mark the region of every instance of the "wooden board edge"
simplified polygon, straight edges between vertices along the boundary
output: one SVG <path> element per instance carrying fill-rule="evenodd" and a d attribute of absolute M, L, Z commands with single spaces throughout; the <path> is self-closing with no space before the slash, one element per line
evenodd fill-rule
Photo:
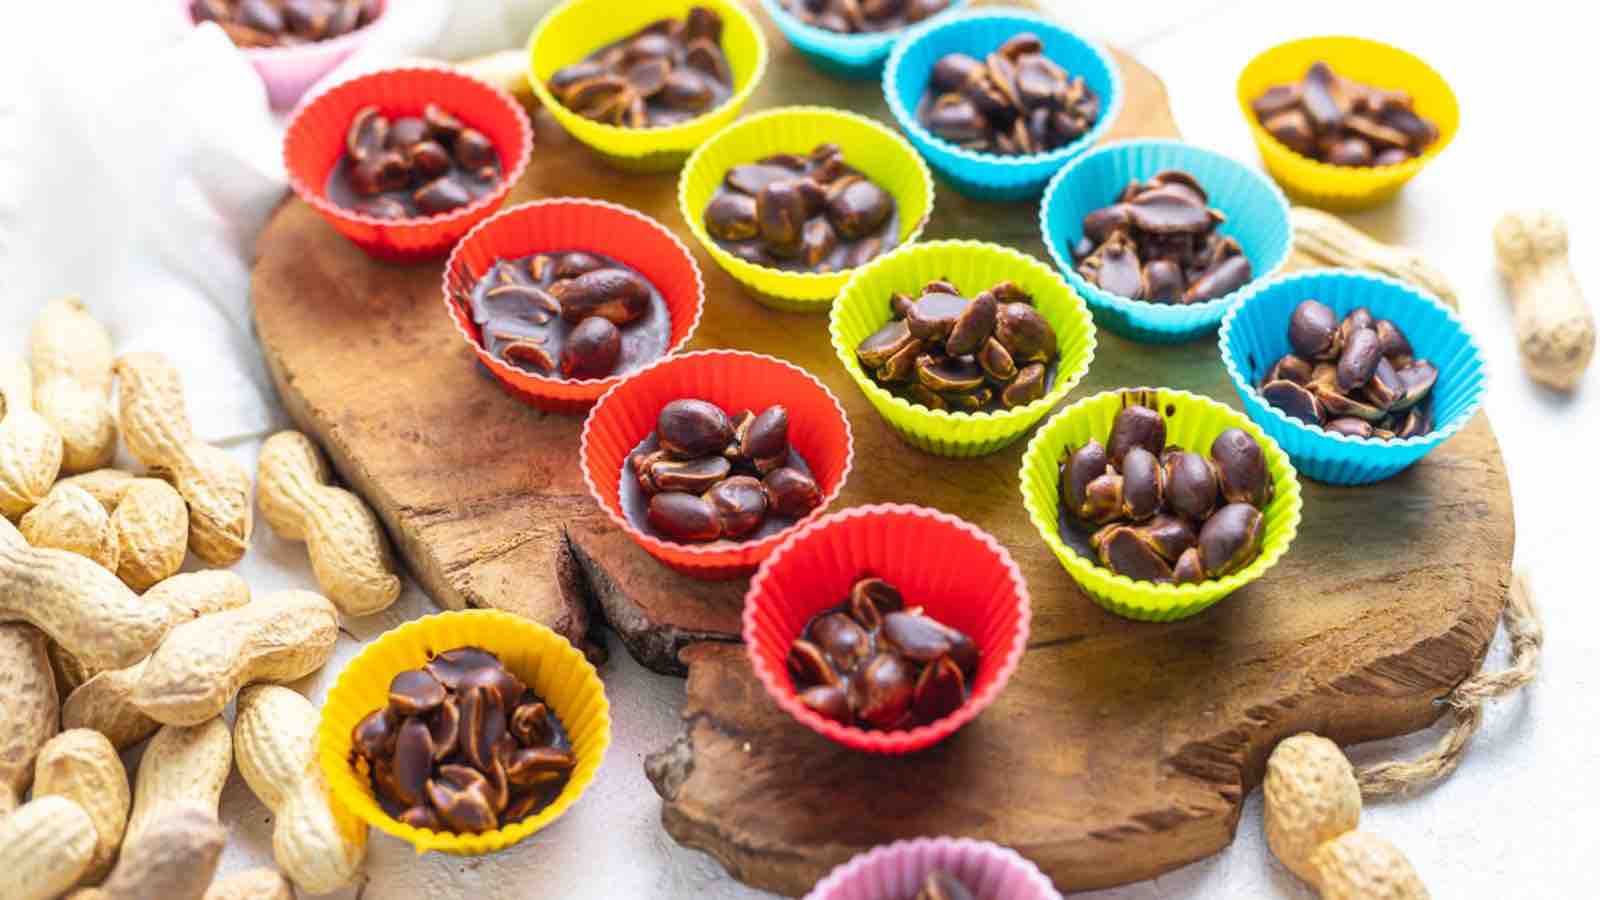
<path fill-rule="evenodd" d="M 1235 838 L 1245 799 L 1263 781 L 1267 756 L 1281 739 L 1306 730 L 1323 735 L 1344 747 L 1413 733 L 1432 726 L 1449 708 L 1441 702 L 1458 684 L 1480 670 L 1501 622 L 1511 584 L 1515 526 L 1514 516 L 1492 590 L 1468 597 L 1453 622 L 1405 647 L 1344 673 L 1299 698 L 1287 697 L 1251 710 L 1247 724 L 1223 728 L 1204 739 L 1189 742 L 1159 762 L 1165 777 L 1191 780 L 1186 796 L 1200 795 L 1205 801 L 1189 808 L 1141 811 L 1119 825 L 1095 831 L 1087 841 L 1116 843 L 1115 853 L 1098 853 L 1081 842 L 1011 847 L 1041 867 L 1064 892 L 1095 890 L 1151 879 L 1207 858 L 1228 847 Z M 666 747 L 644 758 L 645 775 L 662 799 L 662 827 L 679 843 L 710 855 L 740 882 L 786 896 L 802 896 L 833 867 L 861 852 L 860 847 L 826 846 L 813 856 L 784 847 L 757 847 L 731 839 L 712 823 L 688 815 L 676 803 L 679 790 L 694 770 L 697 734 L 708 728 L 718 740 L 743 741 L 744 737 L 707 712 L 684 710 L 684 728 Z M 709 655 L 729 652 L 724 645 L 689 645 L 680 654 L 689 670 L 691 707 L 694 702 L 695 663 Z M 1480 412 L 1495 458 L 1500 458 L 1499 443 L 1485 412 Z M 1501 475 L 1502 507 L 1512 511 L 1509 482 Z M 1106 866 L 1106 857 L 1128 861 L 1123 866 Z M 1029 647 L 1028 654 L 1050 648 Z"/>
<path fill-rule="evenodd" d="M 1233 842 L 1245 799 L 1262 781 L 1267 755 L 1280 739 L 1305 730 L 1324 734 L 1343 746 L 1410 733 L 1431 726 L 1447 709 L 1439 701 L 1480 666 L 1492 641 L 1504 601 L 1503 590 L 1498 596 L 1479 598 L 1449 630 L 1345 675 L 1308 696 L 1254 710 L 1249 726 L 1223 728 L 1206 740 L 1190 742 L 1159 763 L 1165 777 L 1192 780 L 1184 795 L 1200 794 L 1209 800 L 1184 809 L 1144 810 L 1116 826 L 1100 829 L 1084 841 L 1012 847 L 1044 869 L 1064 892 L 1099 889 L 1150 879 L 1214 855 Z M 789 896 L 801 896 L 835 865 L 845 862 L 862 848 L 841 846 L 819 847 L 804 855 L 784 847 L 759 847 L 732 840 L 714 824 L 686 814 L 674 801 L 695 766 L 695 742 L 702 729 L 712 729 L 731 742 L 744 740 L 735 730 L 727 730 L 709 713 L 686 714 L 683 731 L 666 747 L 645 757 L 644 772 L 662 799 L 662 826 L 678 843 L 710 854 L 735 878 L 755 887 Z M 1116 843 L 1115 852 L 1095 851 L 1089 843 Z M 1382 726 L 1371 726 L 1374 703 L 1381 708 Z M 698 646 L 687 649 L 691 681 Z M 1500 587 L 1509 590 L 1509 565 Z M 1124 865 L 1105 865 L 1107 858 L 1124 861 Z"/>
<path fill-rule="evenodd" d="M 268 342 L 258 341 L 278 399 L 297 429 L 315 437 L 341 482 L 361 497 L 379 519 L 396 552 L 396 558 L 440 610 L 458 610 L 482 606 L 456 584 L 420 535 L 405 526 L 389 513 L 390 504 L 373 501 L 383 493 L 368 471 L 357 463 L 349 447 L 341 440 L 341 430 L 336 422 L 319 419 L 308 403 L 288 385 L 294 376 Z M 592 640 L 593 621 L 590 606 L 582 602 L 582 595 L 562 588 L 558 593 L 564 609 L 550 627 L 593 656 L 604 646 Z M 566 541 L 558 541 L 550 561 L 557 574 L 557 583 L 564 586 L 572 579 L 560 577 L 571 570 L 563 559 L 568 553 Z M 284 211 L 281 204 L 269 218 L 269 223 Z M 252 324 L 259 330 L 252 303 Z"/>

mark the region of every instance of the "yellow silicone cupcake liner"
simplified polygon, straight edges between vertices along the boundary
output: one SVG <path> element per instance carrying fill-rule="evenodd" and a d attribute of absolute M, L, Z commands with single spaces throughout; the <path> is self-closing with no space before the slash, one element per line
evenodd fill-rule
<path fill-rule="evenodd" d="M 568 133 L 595 151 L 612 164 L 627 171 L 662 172 L 679 168 L 690 152 L 735 119 L 756 88 L 768 65 L 768 48 L 761 28 L 744 4 L 735 0 L 569 0 L 544 17 L 529 38 L 529 79 L 534 93 Z M 726 102 L 703 115 L 676 125 L 658 128 L 628 128 L 596 122 L 576 114 L 559 102 L 546 85 L 556 70 L 581 60 L 597 49 L 631 35 L 653 22 L 666 17 L 681 18 L 695 5 L 711 7 L 722 16 L 724 27 L 722 46 L 733 74 L 733 94 Z"/>
<path fill-rule="evenodd" d="M 1096 348 L 1095 328 L 1087 305 L 1055 270 L 1033 257 L 1001 246 L 971 241 L 935 241 L 907 246 L 857 269 L 833 307 L 830 318 L 830 335 L 837 357 L 876 410 L 908 443 L 936 455 L 969 458 L 989 454 L 1017 440 L 1070 392 L 1087 372 Z M 900 398 L 872 380 L 862 368 L 855 351 L 860 342 L 890 320 L 889 298 L 896 292 L 917 295 L 925 284 L 936 279 L 948 279 L 968 297 L 1009 279 L 1031 294 L 1036 307 L 1057 333 L 1059 354 L 1054 379 L 1047 395 L 1027 405 L 1008 410 L 976 413 L 938 411 Z"/>
<path fill-rule="evenodd" d="M 846 163 L 860 171 L 895 197 L 900 223 L 899 245 L 914 243 L 921 234 L 933 207 L 934 189 L 931 171 L 909 142 L 888 127 L 855 113 L 820 107 L 786 107 L 754 114 L 716 135 L 692 156 L 679 181 L 679 209 L 698 241 L 722 268 L 750 289 L 760 303 L 786 311 L 823 312 L 858 269 L 833 273 L 793 272 L 760 266 L 736 257 L 716 244 L 704 227 L 703 212 L 729 169 L 780 153 L 807 154 L 820 144 L 831 143 L 841 147 Z"/>
<path fill-rule="evenodd" d="M 1451 87 L 1437 71 L 1410 53 L 1377 41 L 1347 36 L 1312 37 L 1278 45 L 1255 57 L 1240 74 L 1237 85 L 1238 101 L 1269 173 L 1294 201 L 1335 210 L 1357 210 L 1380 204 L 1390 199 L 1452 141 L 1459 127 L 1460 109 Z M 1313 62 L 1326 61 L 1337 74 L 1377 87 L 1408 92 L 1414 98 L 1416 113 L 1436 123 L 1440 136 L 1422 155 L 1391 167 L 1345 167 L 1323 163 L 1292 151 L 1266 131 L 1252 111 L 1250 103 L 1272 85 L 1299 81 Z"/>
<path fill-rule="evenodd" d="M 537 832 L 564 814 L 592 784 L 611 740 L 611 722 L 603 685 L 593 666 L 568 641 L 541 624 L 501 611 L 474 610 L 434 614 L 398 627 L 368 646 L 344 669 L 324 703 L 318 735 L 318 759 L 337 802 L 374 827 L 412 844 L 418 853 L 437 851 L 461 855 L 477 855 L 504 849 Z M 385 813 L 376 799 L 367 774 L 353 763 L 352 730 L 363 717 L 387 703 L 389 683 L 401 671 L 417 668 L 439 652 L 474 645 L 495 654 L 549 706 L 568 734 L 578 761 L 568 783 L 554 802 L 534 816 L 497 830 L 478 834 L 439 833 L 407 826 Z"/>
<path fill-rule="evenodd" d="M 1180 390 L 1140 388 L 1100 393 L 1076 402 L 1056 415 L 1034 436 L 1024 455 L 1020 471 L 1021 491 L 1030 520 L 1071 577 L 1100 607 L 1136 621 L 1171 621 L 1194 615 L 1262 576 L 1286 553 L 1296 534 L 1302 513 L 1302 494 L 1297 474 L 1287 454 L 1244 414 L 1211 399 Z M 1059 465 L 1069 451 L 1093 439 L 1103 443 L 1108 439 L 1114 420 L 1129 398 L 1162 412 L 1167 421 L 1167 443 L 1205 455 L 1219 433 L 1235 426 L 1249 433 L 1263 449 L 1275 492 L 1265 511 L 1265 531 L 1261 553 L 1254 562 L 1236 574 L 1195 584 L 1174 585 L 1139 581 L 1117 574 L 1073 550 L 1060 535 Z"/>

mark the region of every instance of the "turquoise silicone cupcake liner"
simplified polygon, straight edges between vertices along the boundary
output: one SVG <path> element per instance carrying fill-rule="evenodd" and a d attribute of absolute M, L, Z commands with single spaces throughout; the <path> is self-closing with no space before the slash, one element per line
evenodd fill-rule
<path fill-rule="evenodd" d="M 1052 180 L 1041 205 L 1040 222 L 1045 244 L 1060 270 L 1089 304 L 1097 323 L 1119 335 L 1139 342 L 1169 344 L 1199 339 L 1215 331 L 1228 309 L 1244 289 L 1204 303 L 1181 305 L 1134 300 L 1113 295 L 1082 278 L 1073 264 L 1071 248 L 1081 237 L 1083 216 L 1112 203 L 1130 181 L 1142 181 L 1164 169 L 1184 169 L 1194 176 L 1207 192 L 1211 206 L 1227 215 L 1219 231 L 1237 240 L 1251 263 L 1256 282 L 1280 269 L 1289 256 L 1293 237 L 1288 204 L 1280 189 L 1262 174 L 1220 154 L 1175 140 L 1131 140 L 1110 143 L 1093 150 L 1067 165 Z"/>
<path fill-rule="evenodd" d="M 1283 447 L 1303 475 L 1333 485 L 1362 485 L 1388 478 L 1409 467 L 1464 427 L 1479 409 L 1485 389 L 1484 358 L 1480 346 L 1456 314 L 1437 299 L 1393 278 L 1350 270 L 1321 270 L 1274 277 L 1247 286 L 1224 318 L 1219 339 L 1222 359 L 1249 416 Z M 1440 373 L 1432 395 L 1435 430 L 1426 436 L 1390 441 L 1356 438 L 1332 433 L 1294 419 L 1266 402 L 1255 389 L 1266 370 L 1289 350 L 1288 321 L 1296 305 L 1309 298 L 1330 305 L 1341 318 L 1357 307 L 1367 307 L 1376 318 L 1392 320 L 1405 333 L 1418 357 L 1432 361 Z"/>
<path fill-rule="evenodd" d="M 905 34 L 904 29 L 881 33 L 841 34 L 803 22 L 785 9 L 782 0 L 762 0 L 763 6 L 789 42 L 814 66 L 827 74 L 846 79 L 868 80 L 879 77 L 895 42 Z M 927 21 L 931 22 L 966 4 L 968 0 L 951 0 L 949 10 Z"/>
<path fill-rule="evenodd" d="M 905 246 L 856 270 L 830 311 L 829 333 L 837 358 L 879 414 L 907 443 L 935 455 L 968 458 L 990 454 L 1019 439 L 1070 392 L 1087 372 L 1096 348 L 1095 331 L 1086 305 L 1056 272 L 1035 258 L 1001 246 L 970 241 L 939 241 Z M 1045 396 L 1027 405 L 1008 410 L 978 413 L 936 411 L 893 395 L 866 374 L 854 352 L 861 341 L 884 325 L 890 317 L 889 299 L 894 292 L 918 293 L 929 280 L 948 279 L 969 297 L 1004 280 L 1014 281 L 1032 295 L 1034 304 L 1056 332 L 1059 354 L 1053 383 Z"/>
<path fill-rule="evenodd" d="M 952 14 L 917 27 L 894 47 L 884 71 L 884 92 L 893 115 L 926 160 L 957 192 L 981 200 L 1021 201 L 1036 198 L 1050 179 L 1064 164 L 1101 140 L 1121 112 L 1124 91 L 1120 71 L 1103 47 L 1047 19 L 1016 9 L 985 10 Z M 1046 55 L 1072 75 L 1079 76 L 1100 96 L 1102 110 L 1097 124 L 1075 142 L 1047 153 L 1012 157 L 971 152 L 934 136 L 918 122 L 915 113 L 936 62 L 948 53 L 963 52 L 981 59 L 1021 31 L 1032 31 L 1042 39 Z"/>
<path fill-rule="evenodd" d="M 1135 388 L 1103 392 L 1073 403 L 1039 429 L 1024 453 L 1019 474 L 1022 496 L 1030 520 L 1071 578 L 1100 606 L 1120 616 L 1141 621 L 1173 621 L 1199 613 L 1262 576 L 1286 554 L 1298 530 L 1303 506 L 1301 487 L 1289 456 L 1258 427 L 1241 413 L 1214 400 L 1185 391 L 1160 388 Z M 1262 549 L 1256 560 L 1242 570 L 1222 578 L 1181 585 L 1137 581 L 1107 569 L 1071 547 L 1061 535 L 1059 465 L 1068 452 L 1092 439 L 1104 442 L 1130 394 L 1142 404 L 1161 411 L 1167 423 L 1167 443 L 1205 454 L 1222 431 L 1237 427 L 1249 433 L 1262 447 L 1275 494 L 1264 510 L 1265 524 Z"/>

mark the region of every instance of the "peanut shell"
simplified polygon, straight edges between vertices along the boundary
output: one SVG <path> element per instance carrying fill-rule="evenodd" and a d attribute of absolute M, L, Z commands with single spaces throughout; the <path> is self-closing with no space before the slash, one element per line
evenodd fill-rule
<path fill-rule="evenodd" d="M 226 722 L 219 717 L 193 727 L 162 727 L 146 748 L 135 776 L 132 806 L 124 836 L 124 845 L 130 847 L 139 842 L 143 835 L 163 819 L 182 809 L 200 809 L 216 818 L 222 790 L 233 766 L 233 741 Z"/>
<path fill-rule="evenodd" d="M 119 381 L 120 426 L 129 452 L 155 474 L 172 483 L 189 505 L 189 546 L 200 558 L 215 566 L 230 566 L 242 557 L 252 535 L 252 509 L 249 473 L 225 451 L 195 439 L 178 373 L 166 357 L 151 352 L 122 355 L 114 365 Z"/>
<path fill-rule="evenodd" d="M 189 534 L 189 517 L 187 505 L 175 488 L 160 479 L 138 478 L 129 486 L 112 515 L 120 551 L 116 571 L 119 577 L 134 590 L 142 592 L 178 573 L 186 556 Z"/>
<path fill-rule="evenodd" d="M 333 801 L 316 757 L 316 734 L 320 716 L 310 701 L 291 689 L 271 685 L 255 685 L 240 693 L 234 731 L 239 771 L 255 795 L 272 810 L 275 818 L 273 844 L 275 861 L 302 891 L 313 894 L 329 893 L 353 881 L 360 872 L 366 856 L 367 825 Z"/>
<path fill-rule="evenodd" d="M 14 521 L 44 499 L 59 473 L 63 455 L 63 440 L 48 421 L 33 409 L 33 378 L 26 362 L 16 354 L 0 354 L 0 514 Z"/>
<path fill-rule="evenodd" d="M 102 468 L 80 474 L 62 478 L 57 484 L 69 484 L 82 488 L 102 504 L 108 513 L 113 512 L 125 494 L 137 479 L 136 475 L 123 470 L 112 468 Z"/>
<path fill-rule="evenodd" d="M 1321 844 L 1358 827 L 1361 810 L 1361 794 L 1351 766 L 1336 744 L 1326 738 L 1303 732 L 1280 742 L 1269 757 L 1263 788 L 1265 799 L 1264 827 L 1269 846 L 1282 863 L 1303 880 L 1317 883 L 1310 857 Z"/>
<path fill-rule="evenodd" d="M 96 835 L 93 821 L 83 807 L 62 796 L 46 796 L 26 804 L 0 820 L 0 895 L 9 900 L 51 900 L 72 887 L 89 868 L 95 851 Z"/>
<path fill-rule="evenodd" d="M 143 673 L 145 661 L 125 669 L 94 672 L 67 696 L 60 713 L 65 728 L 82 727 L 101 732 L 121 751 L 153 735 L 161 725 L 132 704 L 131 695 Z M 175 622 L 190 621 L 204 615 L 244 606 L 251 599 L 248 587 L 239 575 L 225 571 L 203 571 L 176 575 L 151 588 L 143 597 L 145 603 L 166 607 Z"/>
<path fill-rule="evenodd" d="M 35 408 L 63 439 L 62 473 L 81 473 L 109 465 L 117 447 L 117 433 L 111 405 L 113 350 L 109 331 L 88 312 L 82 300 L 74 296 L 49 301 L 36 319 L 30 336 L 29 351 L 35 385 L 33 399 Z"/>
<path fill-rule="evenodd" d="M 149 897 L 164 900 L 201 900 L 212 880 L 227 838 L 227 831 L 219 824 L 215 813 L 196 807 L 182 807 L 171 812 L 145 830 L 137 841 L 129 840 L 115 869 L 103 886 L 78 893 L 71 900 L 144 900 Z"/>
<path fill-rule="evenodd" d="M 171 622 L 167 610 L 145 604 L 115 576 L 88 559 L 68 551 L 33 548 L 9 522 L 0 520 L 0 621 L 21 620 L 34 624 L 89 667 L 114 668 L 126 666 L 148 655 L 164 637 Z"/>
<path fill-rule="evenodd" d="M 35 756 L 48 740 L 57 733 L 59 704 L 46 649 L 47 640 L 39 630 L 25 623 L 0 624 L 0 696 L 5 698 L 0 705 L 0 819 L 15 808 L 33 779 Z"/>
<path fill-rule="evenodd" d="M 151 656 L 133 690 L 131 701 L 150 717 L 165 724 L 196 725 L 220 714 L 243 686 L 258 681 L 282 683 L 297 680 L 321 668 L 331 657 L 338 634 L 338 613 L 331 603 L 320 595 L 305 591 L 287 591 L 257 599 L 245 606 L 179 624 Z"/>
<path fill-rule="evenodd" d="M 111 517 L 96 499 L 81 488 L 70 484 L 57 484 L 43 501 L 23 516 L 19 523 L 19 532 L 35 548 L 51 548 L 68 551 L 86 557 L 109 571 L 117 572 L 121 553 L 116 527 Z"/>
<path fill-rule="evenodd" d="M 331 601 L 346 615 L 371 615 L 394 604 L 401 590 L 388 542 L 375 514 L 353 493 L 330 485 L 330 472 L 324 457 L 311 440 L 299 432 L 287 431 L 272 435 L 263 445 L 259 463 L 257 493 L 263 516 L 278 536 L 306 542 L 316 580 Z"/>
<path fill-rule="evenodd" d="M 1325 843 L 1315 850 L 1308 861 L 1322 900 L 1427 900 L 1430 895 L 1420 878 L 1402 852 L 1386 839 L 1367 832 L 1349 831 Z"/>
<path fill-rule="evenodd" d="M 104 879 L 111 870 L 121 843 L 131 804 L 130 787 L 127 772 L 116 750 L 104 735 L 85 729 L 69 729 L 58 734 L 46 744 L 37 757 L 34 790 L 34 798 L 54 795 L 73 800 L 88 813 L 94 825 L 96 842 L 90 865 L 79 883 L 93 883 Z"/>

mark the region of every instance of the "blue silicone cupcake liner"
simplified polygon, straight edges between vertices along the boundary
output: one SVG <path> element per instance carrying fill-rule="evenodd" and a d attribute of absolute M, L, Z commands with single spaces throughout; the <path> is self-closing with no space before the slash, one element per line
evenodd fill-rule
<path fill-rule="evenodd" d="M 1120 72 L 1108 52 L 1096 43 L 1042 17 L 1019 10 L 1002 8 L 951 14 L 917 27 L 895 45 L 884 71 L 884 92 L 893 115 L 924 158 L 957 192 L 981 200 L 1021 201 L 1037 198 L 1051 177 L 1065 164 L 1103 138 L 1122 110 L 1124 89 Z M 1005 156 L 972 152 L 936 137 L 916 120 L 916 109 L 926 89 L 934 64 L 945 55 L 959 51 L 983 59 L 1008 39 L 1023 31 L 1032 31 L 1043 40 L 1045 55 L 1073 76 L 1081 76 L 1101 99 L 1101 114 L 1094 127 L 1076 141 L 1048 153 L 1023 156 Z"/>
<path fill-rule="evenodd" d="M 1299 471 L 1311 479 L 1335 485 L 1362 485 L 1388 478 L 1409 467 L 1464 427 L 1477 412 L 1485 391 L 1484 357 L 1478 343 L 1455 313 L 1439 300 L 1397 280 L 1385 276 L 1348 270 L 1320 270 L 1274 277 L 1248 285 L 1223 320 L 1219 341 L 1223 362 L 1249 416 L 1288 453 Z M 1426 436 L 1389 441 L 1357 438 L 1332 433 L 1290 417 L 1263 400 L 1256 388 L 1264 372 L 1289 351 L 1288 322 L 1294 308 L 1308 298 L 1328 304 L 1340 318 L 1358 307 L 1367 307 L 1376 318 L 1392 320 L 1407 336 L 1417 356 L 1436 365 L 1440 374 L 1431 395 L 1435 430 Z"/>
<path fill-rule="evenodd" d="M 1255 283 L 1280 269 L 1290 254 L 1292 237 L 1288 203 L 1277 186 L 1261 174 L 1221 154 L 1175 140 L 1132 140 L 1109 143 L 1085 154 L 1061 170 L 1052 181 L 1041 204 L 1040 221 L 1045 244 L 1060 270 L 1089 304 L 1097 323 L 1124 338 L 1147 343 L 1173 344 L 1194 340 L 1214 332 L 1228 309 L 1247 287 L 1205 303 L 1183 305 L 1134 300 L 1116 296 L 1085 280 L 1074 267 L 1071 248 L 1082 236 L 1082 219 L 1088 213 L 1111 204 L 1130 181 L 1142 181 L 1164 169 L 1182 169 L 1194 176 L 1208 194 L 1210 205 L 1227 216 L 1219 231 L 1237 240 L 1251 264 Z"/>
<path fill-rule="evenodd" d="M 762 0 L 763 6 L 789 42 L 815 67 L 827 74 L 842 78 L 865 80 L 879 77 L 895 42 L 905 34 L 907 29 L 876 33 L 854 34 L 841 34 L 803 22 L 785 9 L 782 0 Z M 969 0 L 951 0 L 949 8 L 926 21 L 933 22 L 966 4 Z"/>

